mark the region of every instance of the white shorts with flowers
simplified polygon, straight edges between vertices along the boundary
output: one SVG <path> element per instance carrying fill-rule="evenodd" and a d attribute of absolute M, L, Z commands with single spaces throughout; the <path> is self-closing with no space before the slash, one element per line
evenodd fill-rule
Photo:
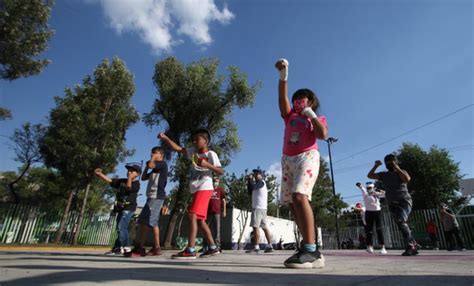
<path fill-rule="evenodd" d="M 316 182 L 319 173 L 320 161 L 320 155 L 318 150 L 313 149 L 294 156 L 282 155 L 282 176 L 280 200 L 282 205 L 287 205 L 292 202 L 292 193 L 298 193 L 306 195 L 309 201 L 311 201 L 313 187 Z"/>

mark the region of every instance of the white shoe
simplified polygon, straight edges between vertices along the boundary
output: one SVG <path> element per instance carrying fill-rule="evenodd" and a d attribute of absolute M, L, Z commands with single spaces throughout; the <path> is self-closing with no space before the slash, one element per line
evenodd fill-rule
<path fill-rule="evenodd" d="M 368 246 L 366 250 L 368 253 L 373 253 L 374 251 L 372 246 Z"/>
<path fill-rule="evenodd" d="M 382 247 L 380 251 L 380 254 L 384 254 L 383 255 L 387 254 L 387 252 L 385 248 L 386 247 Z"/>

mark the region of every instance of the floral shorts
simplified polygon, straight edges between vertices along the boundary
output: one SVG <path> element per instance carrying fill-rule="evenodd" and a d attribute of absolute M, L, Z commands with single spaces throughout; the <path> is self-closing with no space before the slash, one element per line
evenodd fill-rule
<path fill-rule="evenodd" d="M 306 195 L 309 201 L 311 201 L 313 187 L 316 182 L 319 173 L 320 161 L 320 155 L 318 150 L 313 149 L 294 156 L 282 155 L 282 177 L 280 201 L 282 205 L 287 205 L 292 202 L 292 193 L 298 193 Z"/>

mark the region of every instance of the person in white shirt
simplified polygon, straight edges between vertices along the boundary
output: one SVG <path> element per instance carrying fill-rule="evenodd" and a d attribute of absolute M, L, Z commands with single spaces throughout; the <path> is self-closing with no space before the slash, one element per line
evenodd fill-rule
<path fill-rule="evenodd" d="M 254 249 L 247 251 L 248 252 L 259 252 L 260 249 L 259 244 L 259 228 L 262 228 L 265 234 L 268 243 L 264 252 L 266 253 L 273 252 L 273 249 L 271 241 L 271 236 L 270 232 L 268 228 L 267 217 L 267 208 L 268 192 L 265 181 L 263 179 L 262 170 L 258 169 L 253 169 L 253 175 L 248 176 L 247 186 L 250 192 L 252 190 L 252 210 L 251 221 L 250 226 L 253 227 L 254 236 L 255 240 Z"/>
<path fill-rule="evenodd" d="M 381 248 L 380 253 L 383 254 L 387 254 L 384 244 L 384 239 L 381 220 L 381 211 L 380 198 L 384 196 L 384 191 L 376 191 L 374 183 L 370 182 L 366 182 L 366 189 L 359 181 L 356 185 L 362 192 L 365 208 L 365 213 L 364 215 L 366 224 L 365 225 L 366 238 L 367 246 L 367 253 L 374 253 L 373 244 L 373 233 L 374 223 L 376 228 L 378 242 Z"/>

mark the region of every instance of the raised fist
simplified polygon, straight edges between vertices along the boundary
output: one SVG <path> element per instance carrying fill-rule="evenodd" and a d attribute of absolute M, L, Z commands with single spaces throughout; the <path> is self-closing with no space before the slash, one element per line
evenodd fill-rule
<path fill-rule="evenodd" d="M 97 175 L 102 174 L 102 169 L 100 168 L 96 168 L 94 171 L 95 174 Z"/>
<path fill-rule="evenodd" d="M 362 184 L 359 182 L 357 182 L 356 185 L 357 187 L 361 187 Z"/>
<path fill-rule="evenodd" d="M 382 165 L 382 162 L 380 160 L 376 160 L 374 164 L 376 165 L 374 166 L 378 166 L 377 167 Z"/>
<path fill-rule="evenodd" d="M 275 64 L 275 68 L 276 66 L 277 70 L 282 71 L 280 70 L 287 69 L 289 65 L 289 64 L 287 60 L 282 58 L 283 59 L 279 59 Z"/>

